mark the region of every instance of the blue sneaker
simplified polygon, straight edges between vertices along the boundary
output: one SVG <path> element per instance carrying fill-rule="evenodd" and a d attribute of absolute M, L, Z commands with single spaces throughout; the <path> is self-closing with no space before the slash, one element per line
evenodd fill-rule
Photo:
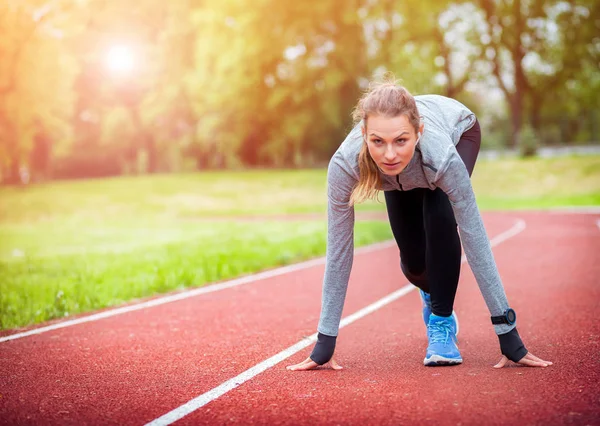
<path fill-rule="evenodd" d="M 419 289 L 423 307 L 422 310 L 423 319 L 426 326 L 427 327 L 429 323 L 429 318 L 432 313 L 431 304 L 431 298 L 430 294 L 423 291 L 423 290 Z M 453 325 L 455 332 L 455 336 L 458 336 L 459 330 L 459 325 L 457 316 L 454 310 L 453 311 L 451 317 L 453 321 Z"/>
<path fill-rule="evenodd" d="M 428 335 L 429 343 L 424 361 L 424 366 L 456 365 L 462 363 L 462 358 L 458 349 L 456 337 L 452 317 L 441 317 L 431 313 L 429 320 L 428 329 Z"/>
<path fill-rule="evenodd" d="M 422 313 L 424 322 L 426 326 L 427 327 L 429 323 L 429 318 L 432 313 L 431 306 L 431 298 L 430 294 L 423 291 L 423 290 L 419 289 L 420 294 L 422 302 Z"/>

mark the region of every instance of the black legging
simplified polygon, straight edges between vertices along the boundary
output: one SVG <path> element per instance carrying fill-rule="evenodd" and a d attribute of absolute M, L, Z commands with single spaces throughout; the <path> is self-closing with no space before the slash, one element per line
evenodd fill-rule
<path fill-rule="evenodd" d="M 447 195 L 439 188 L 432 190 L 419 188 L 407 191 L 384 191 L 388 215 L 394 237 L 400 250 L 401 268 L 409 281 L 431 295 L 432 311 L 435 315 L 448 316 L 452 313 L 460 272 L 461 246 L 455 218 Z M 473 127 L 462 135 L 456 148 L 471 177 L 480 147 L 481 135 L 479 123 L 476 121 Z"/>

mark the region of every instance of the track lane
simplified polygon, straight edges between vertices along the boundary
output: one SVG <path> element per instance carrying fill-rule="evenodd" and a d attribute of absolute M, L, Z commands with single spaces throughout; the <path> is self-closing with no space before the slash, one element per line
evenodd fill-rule
<path fill-rule="evenodd" d="M 316 267 L 308 270 L 170 304 L 121 315 L 116 317 L 0 344 L 0 417 L 14 424 L 89 424 L 102 423 L 137 424 L 152 420 L 314 332 L 319 313 L 322 267 Z M 405 282 L 399 271 L 397 248 L 362 256 L 354 268 L 344 314 L 353 312 L 397 288 Z M 514 217 L 490 214 L 484 217 L 490 235 L 496 234 L 514 224 Z M 361 280 L 356 277 L 374 272 L 385 275 L 383 279 Z M 413 301 L 411 309 L 418 311 L 418 301 Z"/>
<path fill-rule="evenodd" d="M 496 370 L 491 367 L 500 359 L 498 342 L 489 320 L 489 316 L 470 269 L 463 268 L 456 305 L 461 322 L 460 347 L 465 363 L 460 366 L 444 368 L 426 368 L 421 365 L 427 343 L 418 305 L 419 299 L 417 292 L 399 300 L 343 330 L 340 334 L 336 358 L 345 368 L 341 371 L 289 372 L 279 365 L 183 419 L 176 424 L 441 424 L 600 424 L 600 361 L 599 357 L 600 329 L 596 314 L 600 291 L 599 235 L 592 216 L 552 216 L 533 213 L 526 216 L 528 226 L 525 232 L 495 249 L 495 256 L 511 303 L 518 313 L 519 331 L 529 349 L 538 356 L 553 361 L 554 365 L 545 369 L 535 369 L 516 366 Z M 289 363 L 300 361 L 306 354 L 297 354 Z"/>
<path fill-rule="evenodd" d="M 110 424 L 138 424 L 147 422 L 207 391 L 314 332 L 318 320 L 323 265 L 294 273 L 167 304 L 0 343 L 0 418 L 10 424 L 88 424 L 100 422 Z M 385 269 L 397 264 L 397 252 L 388 249 L 381 252 L 361 255 L 357 270 L 374 266 Z M 348 309 L 355 309 L 389 292 L 396 282 L 390 279 L 372 291 L 365 300 L 348 295 Z"/>

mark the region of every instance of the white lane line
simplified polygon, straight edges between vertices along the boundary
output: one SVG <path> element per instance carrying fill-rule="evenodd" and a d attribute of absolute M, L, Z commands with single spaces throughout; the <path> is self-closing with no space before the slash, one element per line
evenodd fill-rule
<path fill-rule="evenodd" d="M 126 313 L 174 302 L 204 294 L 218 291 L 282 275 L 296 271 L 305 269 L 325 263 L 325 257 L 319 258 L 262 272 L 207 286 L 167 296 L 161 297 L 148 301 L 109 310 L 72 320 L 65 321 L 48 326 L 38 328 L 15 334 L 0 337 L 0 343 L 43 333 L 67 327 L 103 319 Z M 367 253 L 387 248 L 395 245 L 395 241 L 391 240 L 359 248 L 354 252 L 357 254 Z"/>
<path fill-rule="evenodd" d="M 177 421 L 230 391 L 289 357 L 306 348 L 317 340 L 317 332 L 256 365 L 216 387 L 178 407 L 158 418 L 146 424 L 146 426 L 164 426 L 169 425 Z M 390 303 L 416 289 L 411 283 L 342 319 L 340 323 L 340 329 L 380 309 Z M 491 240 L 491 246 L 494 247 L 523 231 L 525 227 L 525 220 L 519 219 L 510 229 L 498 235 Z"/>
<path fill-rule="evenodd" d="M 491 240 L 490 241 L 492 247 L 493 247 L 513 237 L 521 232 L 526 228 L 526 222 L 522 219 L 518 219 L 514 226 L 506 231 L 498 235 Z M 461 262 L 466 262 L 466 255 L 463 254 L 461 258 Z"/>
<path fill-rule="evenodd" d="M 205 393 L 191 400 L 185 404 L 158 418 L 147 424 L 152 426 L 163 425 L 169 425 L 216 399 L 254 377 L 289 357 L 306 348 L 317 340 L 317 333 L 305 338 L 268 359 L 263 361 L 240 374 Z M 340 323 L 340 329 L 375 311 L 401 297 L 417 288 L 411 284 L 409 284 L 366 307 L 344 318 Z"/>

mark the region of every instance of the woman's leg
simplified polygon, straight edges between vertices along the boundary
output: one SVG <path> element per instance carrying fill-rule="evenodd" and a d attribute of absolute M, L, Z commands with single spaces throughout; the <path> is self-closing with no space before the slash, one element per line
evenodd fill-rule
<path fill-rule="evenodd" d="M 401 268 L 406 277 L 410 282 L 429 294 L 429 287 L 426 270 L 426 254 L 425 231 L 423 220 L 423 203 L 424 195 L 427 190 L 423 189 L 416 189 L 407 191 L 385 191 L 384 194 L 390 223 L 393 234 L 399 248 L 401 261 Z"/>
<path fill-rule="evenodd" d="M 447 196 L 439 189 L 432 191 L 428 189 L 416 189 L 408 191 L 384 191 L 388 215 L 392 231 L 400 251 L 401 269 L 410 282 L 432 296 L 433 313 L 440 316 L 447 316 L 451 315 L 460 272 L 460 264 L 461 248 L 453 212 Z"/>
<path fill-rule="evenodd" d="M 432 312 L 439 316 L 451 316 L 460 273 L 461 246 L 454 214 L 447 196 L 439 188 L 433 191 L 427 191 L 424 198 L 424 220 L 426 239 L 426 260 L 431 298 Z M 473 171 L 480 147 L 481 135 L 479 124 L 477 120 L 473 127 L 462 135 L 456 148 L 467 169 L 470 177 Z"/>
<path fill-rule="evenodd" d="M 423 318 L 427 327 L 428 345 L 423 363 L 427 366 L 459 364 L 463 361 L 456 345 L 457 321 L 451 313 L 460 270 L 460 246 L 453 214 L 448 198 L 441 190 L 415 189 L 408 191 L 385 191 L 385 198 L 392 231 L 400 250 L 401 266 L 404 273 L 410 282 L 423 290 L 421 296 L 423 303 Z M 432 303 L 435 299 L 436 305 L 432 314 Z"/>
<path fill-rule="evenodd" d="M 427 191 L 424 198 L 424 220 L 426 240 L 426 261 L 431 299 L 432 312 L 436 315 L 446 317 L 452 314 L 454 301 L 460 273 L 461 251 L 461 246 L 454 214 L 447 195 L 439 188 L 432 191 Z"/>

